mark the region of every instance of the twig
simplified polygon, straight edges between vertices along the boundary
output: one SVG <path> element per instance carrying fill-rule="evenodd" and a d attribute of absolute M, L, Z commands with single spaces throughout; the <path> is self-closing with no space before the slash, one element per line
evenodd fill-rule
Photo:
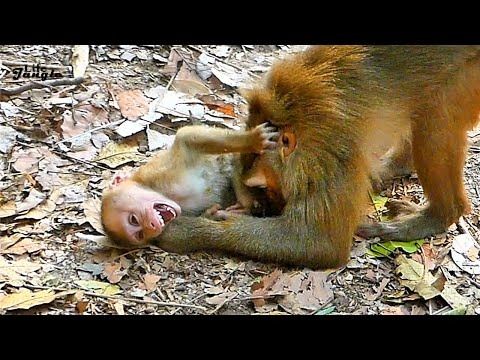
<path fill-rule="evenodd" d="M 239 66 L 228 62 L 220 58 L 215 55 L 205 51 L 195 46 L 191 45 L 187 45 L 187 47 L 192 49 L 196 51 L 214 58 L 218 61 L 230 66 L 236 69 L 241 71 L 245 70 L 245 69 Z M 256 74 L 255 74 L 249 70 L 246 71 L 252 76 L 256 78 L 260 78 L 260 76 Z"/>
<path fill-rule="evenodd" d="M 83 294 L 89 296 L 110 299 L 120 301 L 133 302 L 145 304 L 151 304 L 161 306 L 184 307 L 193 308 L 204 311 L 208 310 L 203 307 L 195 305 L 185 304 L 170 302 L 161 302 L 153 300 L 146 300 L 116 296 L 112 295 L 98 294 L 98 293 L 86 291 L 80 288 L 73 289 L 52 287 L 39 286 L 24 284 L 23 286 L 27 288 L 33 289 L 46 290 L 63 291 L 76 290 L 82 291 Z"/>
<path fill-rule="evenodd" d="M 0 61 L 0 64 L 7 66 L 16 66 L 23 67 L 25 66 L 29 67 L 33 67 L 38 65 L 42 68 L 49 69 L 68 70 L 72 70 L 72 66 L 58 65 L 44 65 L 37 63 L 18 62 L 12 61 Z"/>
<path fill-rule="evenodd" d="M 57 145 L 61 143 L 68 142 L 72 141 L 72 140 L 80 137 L 86 134 L 92 133 L 96 131 L 114 126 L 123 122 L 127 120 L 126 119 L 122 119 L 116 121 L 105 124 L 95 128 L 93 128 L 82 133 L 71 137 L 66 139 L 61 140 L 55 143 L 54 145 Z"/>
<path fill-rule="evenodd" d="M 69 159 L 69 160 L 74 162 L 78 162 L 104 170 L 112 170 L 104 166 L 100 165 L 87 161 L 75 158 L 62 152 L 56 150 L 50 149 L 51 152 L 65 158 Z M 36 146 L 18 141 L 19 144 L 32 148 L 35 148 Z M 51 144 L 43 143 L 41 143 L 48 146 Z"/>
<path fill-rule="evenodd" d="M 183 64 L 183 57 L 182 60 L 178 61 L 176 65 L 176 70 L 172 77 L 170 79 L 167 85 L 166 86 L 165 90 L 168 91 L 168 90 L 172 84 L 179 72 Z M 181 55 L 174 49 L 174 50 L 181 58 Z"/>
<path fill-rule="evenodd" d="M 378 210 L 376 206 L 371 192 L 369 190 L 368 192 L 369 196 L 371 201 L 373 205 L 377 216 L 377 220 L 380 221 L 381 221 L 381 214 L 379 210 Z"/>
<path fill-rule="evenodd" d="M 28 90 L 37 89 L 48 87 L 68 85 L 78 85 L 85 81 L 85 77 L 77 77 L 79 78 L 67 79 L 48 80 L 41 82 L 33 81 L 28 84 L 14 88 L 10 89 L 6 89 L 0 88 L 0 95 L 10 96 L 19 94 Z"/>

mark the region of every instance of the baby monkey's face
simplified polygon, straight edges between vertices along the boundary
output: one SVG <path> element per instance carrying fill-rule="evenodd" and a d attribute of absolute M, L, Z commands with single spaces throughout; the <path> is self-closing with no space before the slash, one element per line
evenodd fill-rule
<path fill-rule="evenodd" d="M 140 246 L 145 245 L 151 240 L 157 237 L 162 233 L 165 226 L 181 214 L 181 207 L 174 201 L 159 193 L 144 187 L 136 182 L 130 180 L 126 180 L 115 184 L 108 190 L 104 194 L 102 201 L 102 223 L 108 235 L 116 242 L 122 245 L 133 246 Z"/>

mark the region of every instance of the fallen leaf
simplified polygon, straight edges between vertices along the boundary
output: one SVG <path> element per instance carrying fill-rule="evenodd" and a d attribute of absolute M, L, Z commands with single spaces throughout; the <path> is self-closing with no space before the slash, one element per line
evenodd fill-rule
<path fill-rule="evenodd" d="M 38 165 L 39 161 L 42 156 L 38 150 L 39 149 L 22 149 L 15 151 L 12 155 L 12 159 L 13 163 L 12 165 L 15 170 L 22 173 L 30 173 L 38 170 Z"/>
<path fill-rule="evenodd" d="M 91 263 L 85 263 L 80 266 L 77 267 L 78 270 L 80 270 L 91 273 L 94 276 L 101 275 L 99 274 L 103 273 L 104 268 L 103 265 Z"/>
<path fill-rule="evenodd" d="M 150 122 L 139 120 L 133 121 L 129 120 L 125 120 L 120 126 L 119 125 L 115 131 L 116 133 L 125 138 L 144 130 L 149 123 Z"/>
<path fill-rule="evenodd" d="M 127 143 L 118 143 L 111 142 L 103 148 L 98 156 L 96 161 L 102 164 L 106 165 L 111 168 L 116 168 L 122 165 L 132 161 L 139 161 L 144 158 L 137 152 L 138 146 L 139 145 Z"/>
<path fill-rule="evenodd" d="M 0 237 L 0 251 L 2 251 L 12 246 L 22 239 L 24 236 L 24 235 L 19 233 L 15 233 L 10 236 L 4 236 Z"/>
<path fill-rule="evenodd" d="M 91 290 L 95 292 L 96 293 L 106 295 L 115 295 L 120 293 L 123 291 L 117 285 L 113 285 L 108 283 L 92 280 L 79 280 L 74 282 L 77 285 L 82 288 L 86 290 Z"/>
<path fill-rule="evenodd" d="M 168 149 L 172 146 L 175 139 L 175 135 L 166 135 L 156 131 L 152 130 L 148 127 L 146 131 L 149 150 L 152 151 L 159 149 Z"/>
<path fill-rule="evenodd" d="M 204 103 L 210 110 L 214 110 L 220 112 L 229 116 L 234 117 L 236 116 L 233 104 L 228 104 L 220 100 L 216 100 L 212 95 L 203 95 L 197 97 L 204 102 Z"/>
<path fill-rule="evenodd" d="M 15 201 L 10 201 L 0 205 L 0 218 L 3 218 L 12 216 L 16 214 L 16 205 Z"/>
<path fill-rule="evenodd" d="M 78 301 L 75 306 L 76 310 L 79 314 L 83 314 L 86 310 L 88 306 L 89 302 L 90 301 Z"/>
<path fill-rule="evenodd" d="M 101 207 L 101 200 L 97 198 L 88 198 L 83 204 L 83 208 L 86 219 L 95 230 L 101 234 L 105 234 L 101 221 L 100 213 Z"/>
<path fill-rule="evenodd" d="M 36 190 L 36 189 L 32 188 L 28 196 L 28 197 L 18 204 L 16 208 L 18 214 L 19 213 L 24 212 L 29 210 L 35 207 L 45 200 L 47 196 L 43 193 Z"/>
<path fill-rule="evenodd" d="M 210 295 L 217 295 L 225 292 L 225 289 L 221 287 L 215 286 L 214 287 L 210 287 L 205 289 L 205 293 L 206 293 Z"/>
<path fill-rule="evenodd" d="M 6 310 L 23 309 L 28 309 L 32 307 L 52 302 L 56 298 L 54 290 L 44 290 L 36 292 L 32 292 L 26 289 L 21 289 L 19 292 L 7 295 L 1 298 L 0 299 L 0 309 Z"/>
<path fill-rule="evenodd" d="M 105 109 L 88 104 L 83 104 L 75 107 L 74 117 L 70 111 L 65 111 L 63 114 L 63 122 L 61 126 L 63 134 L 63 138 L 67 140 L 75 136 L 84 135 L 82 141 L 87 143 L 91 137 L 91 134 L 85 133 L 93 126 L 103 125 L 108 123 L 108 113 Z"/>
<path fill-rule="evenodd" d="M 40 243 L 29 238 L 26 238 L 9 247 L 5 249 L 0 251 L 0 253 L 7 254 L 12 254 L 19 255 L 27 253 L 33 253 L 40 250 L 44 248 L 44 245 Z"/>
<path fill-rule="evenodd" d="M 74 78 L 85 76 L 84 75 L 89 62 L 89 45 L 75 45 L 72 52 L 72 56 L 71 61 L 73 69 L 73 74 Z"/>
<path fill-rule="evenodd" d="M 475 240 L 469 233 L 456 236 L 453 240 L 451 250 L 451 256 L 456 265 L 460 267 L 464 271 L 470 274 L 476 275 L 480 275 L 480 260 L 478 259 L 478 252 L 480 247 Z"/>
<path fill-rule="evenodd" d="M 367 250 L 367 254 L 374 257 L 380 257 L 389 256 L 396 249 L 400 249 L 408 253 L 412 253 L 417 252 L 425 241 L 422 238 L 421 240 L 405 241 L 390 241 L 379 243 L 372 244 L 369 250 Z"/>
<path fill-rule="evenodd" d="M 231 291 L 205 299 L 206 302 L 211 305 L 217 305 L 217 308 L 219 308 L 232 299 L 237 296 L 237 292 L 229 292 Z"/>
<path fill-rule="evenodd" d="M 115 310 L 118 315 L 125 315 L 124 308 L 123 304 L 121 302 L 115 301 L 113 304 L 113 306 Z"/>
<path fill-rule="evenodd" d="M 20 133 L 13 129 L 9 127 L 5 126 L 0 126 L 0 152 L 4 154 L 5 154 L 9 153 L 12 149 L 16 142 L 17 136 L 21 135 L 20 134 Z"/>
<path fill-rule="evenodd" d="M 142 91 L 137 89 L 138 90 L 129 90 L 116 93 L 118 105 L 123 116 L 129 120 L 135 120 L 148 113 L 148 102 L 144 95 Z"/>
<path fill-rule="evenodd" d="M 107 279 L 110 283 L 115 284 L 119 282 L 125 274 L 125 272 L 121 271 L 121 264 L 119 263 L 108 263 L 104 265 L 104 270 L 103 272 Z"/>
<path fill-rule="evenodd" d="M 145 286 L 145 290 L 147 290 L 147 292 L 151 292 L 155 290 L 158 282 L 161 278 L 160 276 L 153 274 L 145 274 L 143 278 L 143 281 Z"/>
<path fill-rule="evenodd" d="M 453 309 L 464 308 L 471 303 L 471 301 L 457 292 L 454 286 L 449 284 L 445 284 L 444 288 L 440 295 Z"/>
<path fill-rule="evenodd" d="M 406 258 L 404 255 L 399 255 L 396 259 L 397 266 L 396 272 L 400 274 L 403 280 L 400 281 L 402 285 L 417 293 L 426 300 L 430 299 L 440 294 L 440 292 L 432 285 L 436 280 L 432 274 L 423 267 L 425 266 L 411 259 Z"/>

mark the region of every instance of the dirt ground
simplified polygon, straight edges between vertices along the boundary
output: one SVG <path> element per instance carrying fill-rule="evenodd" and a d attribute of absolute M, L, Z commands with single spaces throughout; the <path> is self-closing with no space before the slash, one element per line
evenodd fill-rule
<path fill-rule="evenodd" d="M 85 48 L 77 47 L 72 61 L 73 46 L 0 46 L 0 310 L 0 314 L 382 314 L 480 314 L 479 210 L 480 206 L 480 131 L 472 131 L 465 174 L 468 193 L 472 201 L 473 211 L 445 234 L 407 244 L 383 243 L 356 238 L 349 265 L 336 271 L 314 271 L 303 268 L 282 267 L 216 253 L 171 254 L 154 247 L 127 251 L 113 246 L 104 238 L 98 218 L 99 201 L 103 189 L 116 170 L 138 166 L 154 152 L 169 145 L 178 127 L 198 122 L 240 130 L 247 107 L 238 90 L 256 83 L 275 60 L 300 50 L 302 46 L 194 46 L 92 46 L 87 57 Z M 395 179 L 380 196 L 372 195 L 371 216 L 376 217 L 384 212 L 384 203 L 387 197 L 423 202 L 422 190 L 414 174 L 411 178 Z M 86 73 L 81 84 L 54 84 L 8 96 L 1 91 L 56 78 L 25 78 L 24 63 L 51 66 L 38 73 L 54 74 L 72 79 L 72 63 L 75 75 Z"/>

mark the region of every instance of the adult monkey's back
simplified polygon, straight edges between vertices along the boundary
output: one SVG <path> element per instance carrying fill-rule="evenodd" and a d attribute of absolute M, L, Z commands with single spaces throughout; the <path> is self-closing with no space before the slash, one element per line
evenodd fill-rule
<path fill-rule="evenodd" d="M 391 222 L 359 226 L 359 232 L 365 236 L 379 235 L 385 238 L 402 240 L 420 238 L 443 231 L 470 208 L 463 186 L 463 168 L 466 151 L 466 132 L 476 124 L 480 109 L 480 48 L 473 46 L 322 46 L 312 48 L 289 59 L 281 61 L 272 67 L 264 86 L 250 92 L 247 96 L 249 107 L 248 128 L 268 120 L 285 132 L 284 145 L 288 151 L 278 150 L 263 155 L 280 177 L 286 204 L 282 216 L 270 218 L 255 218 L 248 216 L 236 216 L 224 221 L 183 217 L 171 223 L 157 243 L 166 250 L 180 252 L 211 249 L 221 250 L 265 261 L 272 261 L 315 268 L 338 267 L 348 262 L 353 235 L 361 220 L 368 197 L 370 178 L 380 175 L 382 165 L 388 164 L 388 158 L 409 158 L 400 154 L 410 149 L 404 145 L 412 143 L 414 165 L 428 201 L 428 205 Z M 245 167 L 250 167 L 252 159 L 245 159 Z M 297 140 L 292 150 L 292 138 Z M 406 206 L 404 210 L 415 208 Z"/>

